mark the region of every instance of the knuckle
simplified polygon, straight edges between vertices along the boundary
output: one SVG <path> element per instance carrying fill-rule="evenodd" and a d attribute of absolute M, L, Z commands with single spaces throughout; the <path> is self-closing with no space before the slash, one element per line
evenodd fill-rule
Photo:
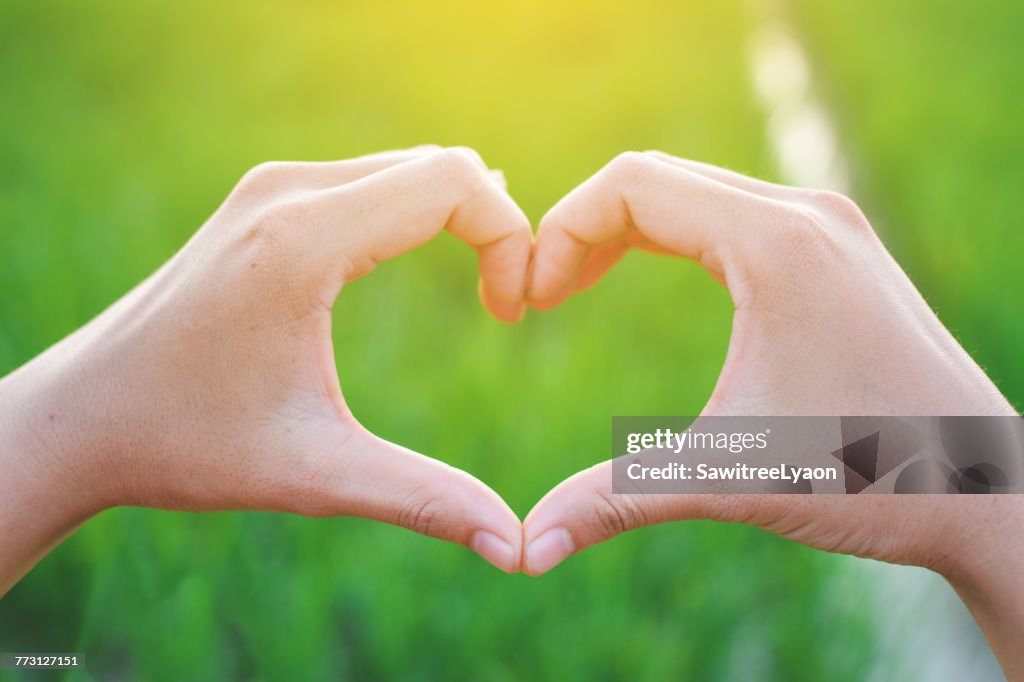
<path fill-rule="evenodd" d="M 264 188 L 279 183 L 288 172 L 288 170 L 292 164 L 286 162 L 274 161 L 270 161 L 259 164 L 248 171 L 242 178 L 239 184 L 243 187 L 250 188 Z"/>
<path fill-rule="evenodd" d="M 302 229 L 297 227 L 314 220 L 310 203 L 299 200 L 275 203 L 257 212 L 245 225 L 237 239 L 237 255 L 253 267 L 253 273 L 265 278 L 268 272 L 284 277 L 292 277 L 303 272 L 301 252 L 303 248 Z"/>
<path fill-rule="evenodd" d="M 312 219 L 312 207 L 309 202 L 297 199 L 292 199 L 285 201 L 277 202 L 260 211 L 252 221 L 246 234 L 260 241 L 265 241 L 269 237 L 275 243 L 295 225 L 309 223 Z"/>
<path fill-rule="evenodd" d="M 646 161 L 651 163 L 652 165 L 656 165 L 655 162 L 662 164 L 670 164 L 674 165 L 680 160 L 679 157 L 664 151 L 656 149 L 647 149 L 642 152 L 642 155 Z"/>
<path fill-rule="evenodd" d="M 856 229 L 872 231 L 870 225 L 860 208 L 854 201 L 845 195 L 832 191 L 811 191 L 807 197 L 808 202 L 817 209 L 820 213 L 838 224 Z"/>
<path fill-rule="evenodd" d="M 823 271 L 827 264 L 836 261 L 842 254 L 841 245 L 827 227 L 818 213 L 805 205 L 776 202 L 766 209 L 764 230 L 760 231 L 759 237 L 745 242 L 743 248 L 746 253 L 744 258 L 746 274 L 755 282 L 757 288 L 764 288 L 775 291 L 778 287 L 795 287 L 806 277 Z M 797 272 L 802 273 L 799 279 L 793 275 Z"/>
<path fill-rule="evenodd" d="M 260 252 L 273 251 L 278 246 L 279 218 L 275 211 L 268 210 L 260 213 L 246 226 L 241 235 L 241 245 L 246 249 Z"/>
<path fill-rule="evenodd" d="M 787 500 L 784 506 L 778 504 L 778 500 L 761 498 L 745 504 L 737 499 L 733 505 L 733 518 L 735 522 L 756 526 L 780 535 L 794 535 L 814 520 L 813 507 L 814 500 L 795 495 L 792 500 Z"/>
<path fill-rule="evenodd" d="M 481 156 L 476 150 L 470 147 L 461 145 L 448 148 L 452 151 L 462 155 L 471 162 L 478 168 L 486 168 L 486 165 Z"/>
<path fill-rule="evenodd" d="M 634 497 L 626 494 L 617 495 L 610 492 L 601 492 L 598 499 L 595 517 L 595 521 L 604 537 L 612 537 L 636 528 L 647 525 L 646 515 L 642 507 Z"/>
<path fill-rule="evenodd" d="M 860 213 L 859 209 L 854 201 L 845 195 L 831 190 L 810 190 L 806 196 L 807 200 L 821 210 L 839 214 L 844 214 L 854 212 Z"/>
<path fill-rule="evenodd" d="M 827 240 L 827 231 L 822 220 L 816 212 L 804 206 L 795 204 L 782 204 L 772 211 L 772 240 L 777 244 L 787 253 L 798 253 Z"/>
<path fill-rule="evenodd" d="M 421 534 L 431 536 L 438 536 L 442 531 L 442 517 L 439 500 L 428 497 L 424 498 L 413 497 L 405 501 L 399 509 L 395 520 L 395 524 Z"/>
<path fill-rule="evenodd" d="M 478 162 L 470 151 L 465 148 L 454 147 L 444 149 L 433 156 L 434 168 L 442 182 L 459 186 L 465 186 L 473 190 L 482 186 L 485 180 Z"/>
<path fill-rule="evenodd" d="M 640 181 L 652 172 L 654 159 L 650 154 L 634 151 L 625 151 L 616 156 L 607 166 L 609 173 L 628 182 Z"/>

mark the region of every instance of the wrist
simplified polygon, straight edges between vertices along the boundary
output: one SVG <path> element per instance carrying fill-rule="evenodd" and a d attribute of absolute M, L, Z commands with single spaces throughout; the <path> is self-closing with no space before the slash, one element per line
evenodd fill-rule
<path fill-rule="evenodd" d="M 112 425 L 94 417 L 102 414 L 108 401 L 85 382 L 83 373 L 76 370 L 74 361 L 58 345 L 0 381 L 0 468 L 4 474 L 0 489 L 0 512 L 6 515 L 12 507 L 40 512 L 66 521 L 83 520 L 109 506 L 113 490 L 105 473 L 111 441 L 103 437 L 104 428 Z"/>
<path fill-rule="evenodd" d="M 48 552 L 98 509 L 90 510 L 88 487 L 77 484 L 73 463 L 78 460 L 78 452 L 60 432 L 57 405 L 49 405 L 44 391 L 37 385 L 32 363 L 0 381 L 0 518 L 0 597 Z"/>
<path fill-rule="evenodd" d="M 1009 678 L 1014 679 L 1024 674 L 1024 651 L 1018 646 L 1024 629 L 1024 497 L 1017 494 L 993 497 L 978 497 L 970 502 L 984 507 L 986 514 L 962 535 L 963 541 L 959 543 L 953 537 L 940 572 L 955 590 L 980 626 Z"/>

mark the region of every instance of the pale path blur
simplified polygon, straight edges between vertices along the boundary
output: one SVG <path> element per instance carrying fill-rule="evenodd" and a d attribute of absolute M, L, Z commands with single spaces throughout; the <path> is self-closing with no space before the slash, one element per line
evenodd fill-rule
<path fill-rule="evenodd" d="M 835 576 L 835 594 L 874 600 L 882 656 L 877 663 L 871 679 L 914 679 L 923 681 L 996 680 L 1006 679 L 975 621 L 942 577 L 923 568 L 896 565 L 852 557 L 846 559 L 847 570 Z M 750 77 L 752 86 L 766 116 L 766 133 L 782 183 L 837 191 L 857 199 L 851 184 L 849 168 L 833 117 L 815 87 L 813 68 L 788 15 L 785 0 L 751 0 L 750 6 L 759 27 L 750 38 Z"/>

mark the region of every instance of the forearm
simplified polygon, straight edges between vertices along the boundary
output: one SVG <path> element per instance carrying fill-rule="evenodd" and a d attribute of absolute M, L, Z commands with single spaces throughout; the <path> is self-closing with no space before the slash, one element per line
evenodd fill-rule
<path fill-rule="evenodd" d="M 91 516 L 101 510 L 100 495 L 91 471 L 88 440 L 82 430 L 81 410 L 76 408 L 81 390 L 60 366 L 59 353 L 52 350 L 0 381 L 0 595 L 4 594 L 44 556 Z"/>

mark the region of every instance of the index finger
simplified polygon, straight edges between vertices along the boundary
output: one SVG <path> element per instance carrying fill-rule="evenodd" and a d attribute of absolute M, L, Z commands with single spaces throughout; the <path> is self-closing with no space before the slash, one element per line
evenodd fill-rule
<path fill-rule="evenodd" d="M 722 256 L 740 240 L 761 236 L 765 217 L 784 204 L 776 200 L 749 192 L 644 153 L 628 152 L 617 157 L 600 171 L 568 194 L 544 216 L 539 226 L 528 299 L 542 303 L 564 296 L 576 280 L 584 263 L 593 250 L 619 241 L 637 231 L 655 246 L 701 262 L 720 279 L 724 279 L 726 263 Z"/>
<path fill-rule="evenodd" d="M 314 205 L 313 214 L 321 218 L 315 231 L 318 248 L 331 255 L 346 282 L 366 274 L 379 263 L 424 244 L 444 228 L 477 250 L 483 300 L 490 312 L 502 321 L 514 321 L 522 315 L 526 273 L 532 244 L 532 234 L 527 217 L 474 154 L 462 149 L 445 149 L 415 160 L 404 162 L 345 185 L 311 194 L 308 200 Z"/>

